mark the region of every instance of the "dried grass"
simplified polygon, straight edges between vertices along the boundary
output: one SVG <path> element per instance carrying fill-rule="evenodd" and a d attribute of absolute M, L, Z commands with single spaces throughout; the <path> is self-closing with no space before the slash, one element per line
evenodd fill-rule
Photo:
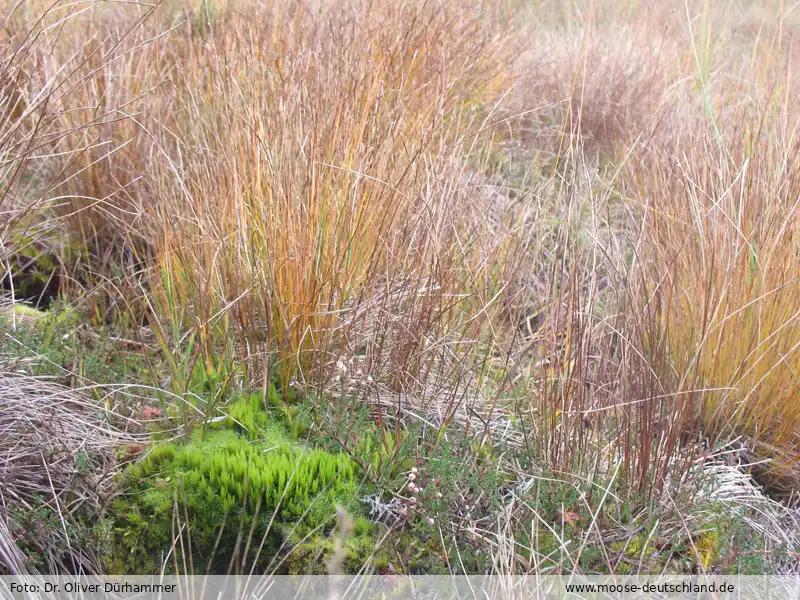
<path fill-rule="evenodd" d="M 134 442 L 134 437 L 113 426 L 114 415 L 105 412 L 81 393 L 45 379 L 7 372 L 0 373 L 0 508 L 5 529 L 18 511 L 50 510 L 61 522 L 62 528 L 42 532 L 34 538 L 40 557 L 53 569 L 61 568 L 73 572 L 83 568 L 94 572 L 99 568 L 93 548 L 77 548 L 72 545 L 68 531 L 72 527 L 72 513 L 96 511 L 108 501 L 114 489 L 112 478 L 119 465 L 118 454 L 121 448 Z M 12 573 L 20 570 L 19 553 L 14 550 L 13 541 L 5 536 L 2 568 Z"/>

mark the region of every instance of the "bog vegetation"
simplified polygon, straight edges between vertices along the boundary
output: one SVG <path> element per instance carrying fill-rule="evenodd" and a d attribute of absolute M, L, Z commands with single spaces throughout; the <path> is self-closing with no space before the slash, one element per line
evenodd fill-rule
<path fill-rule="evenodd" d="M 800 532 L 794 497 L 800 486 L 800 314 L 799 145 L 800 89 L 794 78 L 800 11 L 777 0 L 656 2 L 457 0 L 452 2 L 368 0 L 169 0 L 157 2 L 10 0 L 0 19 L 0 572 L 176 573 L 697 573 L 772 573 L 796 570 Z"/>

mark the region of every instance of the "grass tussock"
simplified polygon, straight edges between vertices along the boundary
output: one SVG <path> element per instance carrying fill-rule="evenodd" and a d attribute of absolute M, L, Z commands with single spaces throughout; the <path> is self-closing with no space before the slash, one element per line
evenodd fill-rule
<path fill-rule="evenodd" d="M 648 343 L 669 348 L 669 366 L 677 391 L 690 391 L 686 403 L 687 418 L 697 418 L 707 434 L 732 430 L 783 448 L 792 461 L 797 448 L 796 369 L 798 341 L 797 316 L 790 299 L 797 291 L 796 202 L 797 186 L 792 139 L 784 134 L 794 128 L 783 129 L 765 106 L 759 112 L 744 110 L 736 127 L 725 131 L 721 142 L 710 132 L 681 135 L 666 153 L 653 152 L 643 160 L 641 181 L 648 191 L 646 238 L 657 249 L 652 267 L 657 283 L 652 300 L 652 309 L 659 321 L 659 335 Z"/>
<path fill-rule="evenodd" d="M 1 536 L 0 569 L 11 574 L 26 572 L 31 564 L 50 572 L 61 570 L 72 572 L 99 570 L 100 561 L 93 532 L 80 531 L 80 516 L 97 512 L 109 499 L 113 489 L 113 476 L 123 447 L 136 439 L 109 422 L 108 415 L 98 414 L 96 405 L 84 394 L 43 378 L 5 372 L 0 375 L 0 479 L 2 483 L 1 501 L 3 509 Z"/>
<path fill-rule="evenodd" d="M 159 249 L 160 289 L 184 303 L 190 297 L 201 327 L 209 326 L 218 310 L 232 314 L 238 332 L 254 346 L 266 342 L 279 353 L 282 374 L 287 379 L 310 364 L 309 351 L 329 348 L 343 312 L 356 310 L 380 293 L 416 294 L 420 304 L 409 317 L 409 330 L 428 329 L 436 319 L 450 318 L 443 299 L 467 277 L 456 237 L 475 245 L 469 222 L 445 223 L 446 207 L 457 201 L 463 168 L 462 147 L 470 145 L 466 133 L 477 131 L 486 116 L 478 111 L 487 93 L 501 81 L 498 70 L 499 50 L 474 13 L 414 5 L 401 9 L 381 7 L 362 8 L 358 22 L 345 11 L 317 16 L 307 7 L 278 12 L 262 25 L 224 30 L 213 39 L 219 54 L 232 57 L 228 62 L 182 61 L 183 92 L 194 95 L 175 119 L 184 130 L 186 170 L 180 174 L 181 188 L 162 195 L 161 211 L 169 216 Z M 396 380 L 415 374 L 406 362 L 421 340 L 411 338 L 399 352 Z"/>

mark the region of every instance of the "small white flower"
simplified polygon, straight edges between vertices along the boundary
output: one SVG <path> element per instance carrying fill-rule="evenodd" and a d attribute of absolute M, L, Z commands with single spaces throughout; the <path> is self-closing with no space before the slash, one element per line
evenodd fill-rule
<path fill-rule="evenodd" d="M 434 519 L 432 517 L 428 517 L 427 519 L 427 523 L 429 526 L 433 526 L 435 523 Z"/>
<path fill-rule="evenodd" d="M 408 500 L 409 504 L 414 505 L 416 504 L 417 500 L 416 498 L 412 496 L 413 497 L 408 498 Z"/>
<path fill-rule="evenodd" d="M 422 488 L 416 486 L 415 485 L 413 490 L 412 490 L 414 494 L 419 494 L 423 491 Z"/>
<path fill-rule="evenodd" d="M 411 470 L 411 473 L 415 475 L 418 474 L 418 469 L 415 467 L 414 466 Z"/>
<path fill-rule="evenodd" d="M 409 481 L 413 481 L 416 480 L 417 476 L 416 474 L 412 472 L 408 475 L 408 479 Z"/>
<path fill-rule="evenodd" d="M 415 492 L 417 488 L 415 484 L 412 482 L 413 483 L 409 483 L 408 487 L 410 491 Z"/>
<path fill-rule="evenodd" d="M 436 492 L 436 495 L 438 499 L 442 499 L 443 498 L 443 494 L 440 492 Z"/>

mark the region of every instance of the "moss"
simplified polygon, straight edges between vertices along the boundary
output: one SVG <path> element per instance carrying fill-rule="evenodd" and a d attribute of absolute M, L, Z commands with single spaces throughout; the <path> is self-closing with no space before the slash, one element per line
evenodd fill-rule
<path fill-rule="evenodd" d="M 58 294 L 60 263 L 53 248 L 49 247 L 39 239 L 30 233 L 26 226 L 19 225 L 16 231 L 11 232 L 10 242 L 6 243 L 6 250 L 10 250 L 10 279 L 7 272 L 0 280 L 0 289 L 11 291 L 13 286 L 15 298 L 31 301 L 46 308 Z"/>
<path fill-rule="evenodd" d="M 594 546 L 587 546 L 581 554 L 580 557 L 580 562 L 581 568 L 585 571 L 594 571 L 602 567 L 604 562 L 604 556 L 601 548 Z"/>
<path fill-rule="evenodd" d="M 704 570 L 708 570 L 711 565 L 715 562 L 719 552 L 720 542 L 719 533 L 715 530 L 710 530 L 701 534 L 695 543 L 697 558 L 702 565 Z"/>
<path fill-rule="evenodd" d="M 344 555 L 342 567 L 345 572 L 357 573 L 368 561 L 373 569 L 387 568 L 389 564 L 387 553 L 378 547 L 377 541 L 372 534 L 373 526 L 370 522 L 364 519 L 358 519 L 359 524 L 351 534 L 347 536 L 343 543 Z M 328 574 L 328 563 L 334 552 L 335 542 L 333 537 L 314 536 L 310 539 L 298 540 L 292 547 L 292 551 L 287 558 L 286 566 L 289 574 Z"/>
<path fill-rule="evenodd" d="M 626 541 L 616 542 L 610 545 L 610 549 L 616 553 L 623 552 L 628 557 L 632 559 L 638 559 L 642 554 L 646 543 L 648 548 L 643 552 L 648 553 L 653 550 L 652 543 L 648 543 L 648 537 L 642 534 L 638 534 Z"/>
<path fill-rule="evenodd" d="M 47 313 L 21 303 L 17 303 L 12 305 L 6 305 L 0 306 L 0 316 L 10 321 L 15 320 L 19 323 L 25 323 L 44 319 L 47 315 Z"/>
<path fill-rule="evenodd" d="M 616 575 L 631 575 L 634 571 L 634 567 L 631 563 L 621 562 L 616 566 Z"/>
<path fill-rule="evenodd" d="M 234 428 L 238 430 L 249 439 L 255 440 L 262 434 L 269 423 L 269 418 L 263 406 L 263 395 L 256 393 L 248 395 L 245 395 L 238 401 L 233 404 L 224 411 L 227 417 L 222 423 L 222 427 Z"/>
<path fill-rule="evenodd" d="M 191 539 L 190 553 L 196 569 L 204 572 L 209 559 L 213 573 L 225 572 L 236 549 L 240 532 L 245 540 L 238 544 L 238 550 L 243 552 L 249 532 L 254 531 L 249 556 L 240 558 L 240 565 L 267 567 L 281 546 L 287 551 L 308 555 L 312 547 L 319 551 L 320 561 L 306 565 L 307 570 L 316 573 L 330 549 L 326 539 L 335 524 L 336 505 L 341 505 L 350 510 L 357 508 L 359 484 L 355 465 L 345 454 L 305 448 L 291 438 L 280 423 L 272 421 L 263 409 L 260 395 L 247 395 L 226 410 L 228 417 L 206 432 L 198 431 L 187 444 L 160 443 L 139 463 L 129 468 L 122 483 L 128 494 L 117 503 L 116 544 L 112 566 L 130 573 L 159 570 L 161 557 L 167 554 L 173 540 L 173 521 L 187 524 L 184 548 Z M 266 544 L 259 556 L 254 555 L 263 538 Z M 364 537 L 360 543 L 369 546 Z"/>

